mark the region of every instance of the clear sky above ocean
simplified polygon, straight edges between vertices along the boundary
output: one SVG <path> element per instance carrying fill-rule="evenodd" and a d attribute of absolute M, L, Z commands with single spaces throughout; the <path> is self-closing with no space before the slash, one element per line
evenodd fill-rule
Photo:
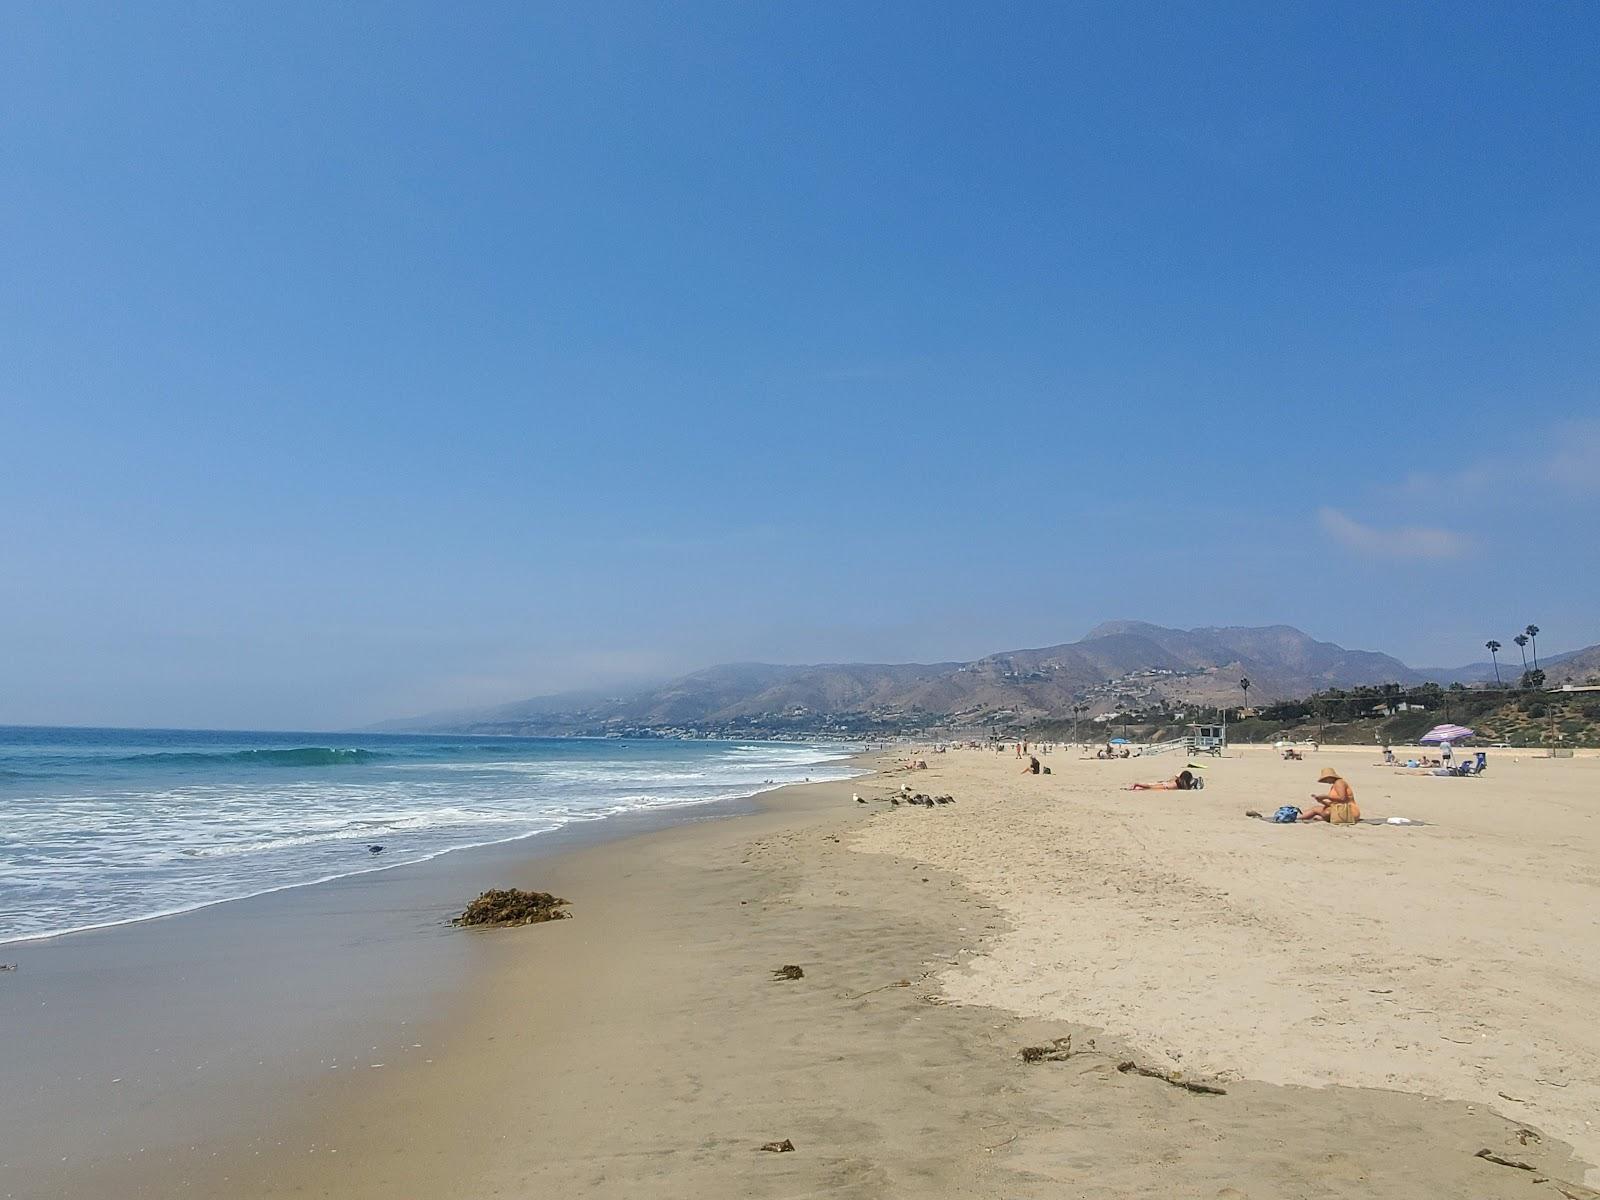
<path fill-rule="evenodd" d="M 1187 625 L 1291 622 L 1316 635 L 1430 664 L 1467 662 L 1533 620 L 1552 651 L 1600 640 L 1600 70 L 1600 8 L 1590 3 L 1402 5 L 184 5 L 8 5 L 0 31 L 0 721 L 322 727 L 670 672 L 720 660 L 944 659 L 1071 639 L 1109 616 Z"/>

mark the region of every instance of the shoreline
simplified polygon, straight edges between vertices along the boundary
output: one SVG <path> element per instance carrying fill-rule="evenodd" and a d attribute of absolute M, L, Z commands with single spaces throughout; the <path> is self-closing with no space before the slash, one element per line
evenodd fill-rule
<path fill-rule="evenodd" d="M 624 811 L 506 840 L 444 850 L 426 859 L 351 872 L 152 916 L 4 943 L 0 959 L 17 967 L 0 975 L 0 1026 L 8 1034 L 7 1093 L 23 1102 L 0 1106 L 0 1197 L 128 1194 L 119 1179 L 142 1155 L 211 1154 L 201 1147 L 228 1141 L 234 1129 L 274 1123 L 290 1099 L 320 1090 L 320 1073 L 367 1066 L 378 1046 L 409 1052 L 419 1027 L 444 1027 L 474 983 L 478 945 L 448 923 L 478 892 L 550 859 L 680 825 L 719 820 L 750 812 L 779 785 L 734 797 Z M 862 771 L 857 755 L 837 765 Z"/>
<path fill-rule="evenodd" d="M 1024 780 L 1006 755 L 929 756 L 931 770 L 906 777 L 918 790 L 955 791 L 955 807 L 893 810 L 876 800 L 901 782 L 897 773 L 766 791 L 732 820 L 701 817 L 541 855 L 499 857 L 476 882 L 552 890 L 572 901 L 573 919 L 518 930 L 458 931 L 432 940 L 460 953 L 436 1012 L 411 1029 L 420 1051 L 363 1062 L 297 1088 L 270 1088 L 255 1122 L 225 1124 L 192 1152 L 129 1154 L 33 1193 L 0 1175 L 0 1195 L 163 1196 L 184 1193 L 238 1197 L 541 1194 L 616 1196 L 970 1195 L 1246 1195 L 1529 1196 L 1528 1175 L 1474 1157 L 1479 1148 L 1536 1164 L 1554 1179 L 1582 1179 L 1583 1169 L 1552 1136 L 1524 1146 L 1515 1123 L 1475 1105 L 1378 1088 L 1312 1087 L 1224 1077 L 1225 1096 L 1200 1096 L 1116 1068 L 1126 1060 L 1166 1068 L 1149 1044 L 1058 1018 L 1025 1015 L 963 996 L 1028 933 L 1032 915 L 972 877 L 979 857 L 947 864 L 862 845 L 888 833 L 952 843 L 966 824 L 987 819 Z M 1067 763 L 1058 754 L 1049 784 L 1077 814 L 1076 790 L 1097 772 L 1151 771 L 1151 762 Z M 1070 1060 L 1024 1066 L 1019 1048 L 1073 1037 Z M 759 1145 L 788 1137 L 796 1154 L 761 1154 Z M 770 972 L 793 962 L 804 978 L 777 982 Z M 1344 831 L 1293 830 L 1310 838 Z"/>
<path fill-rule="evenodd" d="M 0 947 L 18 947 L 174 918 L 229 904 L 249 901 L 298 889 L 320 887 L 363 876 L 426 866 L 448 855 L 480 851 L 527 842 L 532 839 L 560 834 L 581 826 L 600 825 L 608 821 L 654 814 L 667 815 L 708 806 L 741 804 L 767 793 L 802 784 L 779 783 L 764 785 L 751 792 L 621 810 L 592 817 L 572 818 L 554 828 L 534 830 L 503 838 L 440 848 L 419 858 L 354 869 L 155 912 L 45 932 L 0 937 Z M 852 763 L 862 755 L 853 755 L 845 761 Z M 605 832 L 597 829 L 597 835 L 603 839 Z"/>

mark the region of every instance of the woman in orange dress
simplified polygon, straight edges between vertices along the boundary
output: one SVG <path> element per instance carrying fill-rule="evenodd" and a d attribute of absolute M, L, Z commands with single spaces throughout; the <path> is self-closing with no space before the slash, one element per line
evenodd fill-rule
<path fill-rule="evenodd" d="M 1312 795 L 1312 800 L 1318 807 L 1302 814 L 1301 819 L 1307 821 L 1323 820 L 1333 824 L 1350 824 L 1360 820 L 1360 811 L 1355 799 L 1353 788 L 1335 769 L 1327 767 L 1321 773 L 1317 782 L 1329 785 L 1327 793 Z"/>

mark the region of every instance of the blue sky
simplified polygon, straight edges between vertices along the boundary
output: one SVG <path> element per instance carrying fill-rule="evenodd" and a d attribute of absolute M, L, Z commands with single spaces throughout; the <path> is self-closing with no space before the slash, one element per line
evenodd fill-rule
<path fill-rule="evenodd" d="M 722 660 L 944 659 L 1072 639 L 1111 616 L 1186 625 L 1280 623 L 1422 664 L 1465 663 L 1532 620 L 1551 650 L 1600 642 L 1600 74 L 1592 69 L 1600 9 L 1588 4 L 1312 5 L 84 5 L 7 7 L 0 31 L 0 721 L 318 728 L 666 673 Z"/>

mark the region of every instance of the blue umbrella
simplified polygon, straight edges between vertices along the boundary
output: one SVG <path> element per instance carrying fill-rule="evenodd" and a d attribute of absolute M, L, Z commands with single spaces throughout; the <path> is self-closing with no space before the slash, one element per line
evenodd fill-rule
<path fill-rule="evenodd" d="M 1118 737 L 1110 739 L 1109 744 L 1116 745 L 1120 745 L 1131 744 L 1127 738 Z"/>

